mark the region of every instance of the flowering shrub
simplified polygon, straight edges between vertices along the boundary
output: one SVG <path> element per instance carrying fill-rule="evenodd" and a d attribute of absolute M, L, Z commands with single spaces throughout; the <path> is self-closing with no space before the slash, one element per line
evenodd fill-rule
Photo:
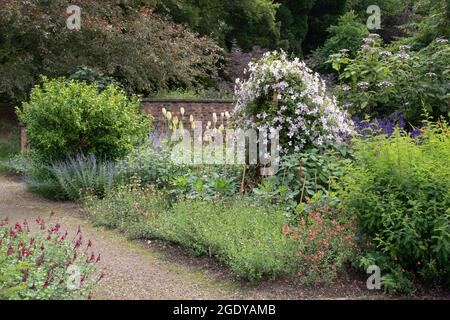
<path fill-rule="evenodd" d="M 450 78 L 450 69 L 448 63 L 450 59 L 450 45 L 446 39 L 438 39 L 422 50 L 417 52 L 411 51 L 408 46 L 402 45 L 398 47 L 384 47 L 378 35 L 373 34 L 364 39 L 364 43 L 353 60 L 345 51 L 332 55 L 330 59 L 334 69 L 340 72 L 340 84 L 336 92 L 339 99 L 352 114 L 360 116 L 368 115 L 374 118 L 381 118 L 399 111 L 405 115 L 406 121 L 417 124 L 424 110 L 434 117 L 447 116 L 449 111 L 450 92 L 449 88 Z"/>
<path fill-rule="evenodd" d="M 28 299 L 37 300 L 83 298 L 91 298 L 91 289 L 102 278 L 94 279 L 93 274 L 96 270 L 95 265 L 100 259 L 100 255 L 95 255 L 92 251 L 92 243 L 89 239 L 86 243 L 80 229 L 73 240 L 68 240 L 68 232 L 62 233 L 59 224 L 52 224 L 48 225 L 39 217 L 36 221 L 37 231 L 32 233 L 26 220 L 20 224 L 10 225 L 7 219 L 0 223 L 0 299 Z"/>
<path fill-rule="evenodd" d="M 345 271 L 346 264 L 350 262 L 358 250 L 354 217 L 349 219 L 332 210 L 327 204 L 316 208 L 313 204 L 307 203 L 309 213 L 301 218 L 296 227 L 284 226 L 283 231 L 284 235 L 291 238 L 296 243 L 296 252 L 295 267 L 301 280 L 305 284 L 316 284 L 329 283 L 333 280 L 341 273 Z"/>
<path fill-rule="evenodd" d="M 313 73 L 305 64 L 298 59 L 290 60 L 284 52 L 279 53 L 275 51 L 264 55 L 259 61 L 249 64 L 249 79 L 245 81 L 237 80 L 236 92 L 237 102 L 234 112 L 239 124 L 248 127 L 269 131 L 271 139 L 278 129 L 280 137 L 280 154 L 285 154 L 292 150 L 299 151 L 310 145 L 320 146 L 326 141 L 342 141 L 344 137 L 352 133 L 351 122 L 347 114 L 338 108 L 335 99 L 326 95 L 326 85 L 317 73 Z"/>
<path fill-rule="evenodd" d="M 430 124 L 422 129 L 420 137 L 414 138 L 396 129 L 391 138 L 384 135 L 373 136 L 356 142 L 354 154 L 356 159 L 353 167 L 349 170 L 342 183 L 344 190 L 340 197 L 345 211 L 357 215 L 358 223 L 364 242 L 369 242 L 370 262 L 382 268 L 382 284 L 390 291 L 405 289 L 405 285 L 399 285 L 417 277 L 430 283 L 447 285 L 450 278 L 450 224 L 450 168 L 448 161 L 450 157 L 450 132 L 445 122 Z"/>

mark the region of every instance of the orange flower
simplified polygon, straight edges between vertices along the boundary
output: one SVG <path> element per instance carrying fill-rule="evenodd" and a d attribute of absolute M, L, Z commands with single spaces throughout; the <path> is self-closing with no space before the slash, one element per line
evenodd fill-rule
<path fill-rule="evenodd" d="M 286 236 L 290 234 L 290 229 L 289 224 L 288 226 L 287 224 L 283 226 L 283 234 Z"/>

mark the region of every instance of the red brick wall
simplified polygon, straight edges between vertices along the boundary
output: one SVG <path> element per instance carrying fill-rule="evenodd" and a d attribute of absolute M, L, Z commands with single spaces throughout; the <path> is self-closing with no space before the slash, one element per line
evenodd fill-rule
<path fill-rule="evenodd" d="M 216 113 L 220 124 L 221 122 L 221 112 L 232 112 L 234 108 L 234 102 L 231 100 L 183 100 L 161 99 L 152 99 L 148 98 L 142 100 L 142 111 L 153 116 L 154 120 L 153 124 L 156 130 L 160 131 L 163 126 L 165 120 L 162 112 L 162 108 L 181 118 L 180 109 L 182 106 L 185 110 L 184 121 L 185 126 L 189 124 L 189 120 L 190 114 L 194 116 L 195 121 L 202 121 L 204 126 L 206 126 L 207 122 L 212 120 L 212 113 Z"/>
<path fill-rule="evenodd" d="M 165 120 L 162 112 L 162 108 L 181 118 L 180 111 L 181 106 L 185 109 L 184 124 L 188 128 L 190 114 L 194 116 L 195 121 L 202 121 L 204 126 L 206 126 L 207 122 L 212 120 L 212 115 L 215 111 L 217 115 L 219 123 L 221 123 L 221 112 L 232 112 L 234 108 L 234 101 L 230 100 L 218 100 L 214 99 L 208 100 L 180 100 L 168 99 L 144 98 L 141 103 L 143 112 L 150 114 L 154 117 L 153 125 L 156 131 L 161 131 Z M 4 105 L 0 104 L 0 122 L 3 122 L 14 125 L 18 123 L 13 107 L 9 105 Z"/>

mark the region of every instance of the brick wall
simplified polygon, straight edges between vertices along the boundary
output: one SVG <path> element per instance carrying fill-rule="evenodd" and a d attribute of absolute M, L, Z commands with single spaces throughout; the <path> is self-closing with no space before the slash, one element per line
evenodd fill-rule
<path fill-rule="evenodd" d="M 214 99 L 210 100 L 185 100 L 159 99 L 147 98 L 142 100 L 142 111 L 153 116 L 154 120 L 153 124 L 156 131 L 161 131 L 165 120 L 161 110 L 164 108 L 180 118 L 180 109 L 182 106 L 185 110 L 184 121 L 185 126 L 189 123 L 190 114 L 194 116 L 195 121 L 202 121 L 204 126 L 206 126 L 207 122 L 212 120 L 212 115 L 215 111 L 218 117 L 220 123 L 221 121 L 221 112 L 232 112 L 234 108 L 234 101 L 230 100 L 218 100 Z"/>
<path fill-rule="evenodd" d="M 141 108 L 144 113 L 151 114 L 154 118 L 153 125 L 156 131 L 160 132 L 163 130 L 165 119 L 162 113 L 162 108 L 181 118 L 180 111 L 181 106 L 185 109 L 185 116 L 184 125 L 188 128 L 190 114 L 194 116 L 195 121 L 202 121 L 204 126 L 206 126 L 207 122 L 212 120 L 212 115 L 214 112 L 217 114 L 219 123 L 221 123 L 221 112 L 232 112 L 234 108 L 234 100 L 219 100 L 215 99 L 207 100 L 193 100 L 144 98 L 142 101 Z M 0 121 L 14 125 L 18 124 L 17 118 L 14 111 L 14 108 L 9 105 L 4 105 L 0 104 Z M 25 147 L 26 142 L 25 130 L 22 130 L 22 143 Z"/>

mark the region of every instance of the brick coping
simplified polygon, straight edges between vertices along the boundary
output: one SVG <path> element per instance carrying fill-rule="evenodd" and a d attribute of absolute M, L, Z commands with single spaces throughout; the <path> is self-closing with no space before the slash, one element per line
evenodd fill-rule
<path fill-rule="evenodd" d="M 141 101 L 143 103 L 147 102 L 164 103 L 196 103 L 200 104 L 205 103 L 221 103 L 226 104 L 235 103 L 235 100 L 229 99 L 186 99 L 182 98 L 178 99 L 166 98 L 142 98 Z"/>

